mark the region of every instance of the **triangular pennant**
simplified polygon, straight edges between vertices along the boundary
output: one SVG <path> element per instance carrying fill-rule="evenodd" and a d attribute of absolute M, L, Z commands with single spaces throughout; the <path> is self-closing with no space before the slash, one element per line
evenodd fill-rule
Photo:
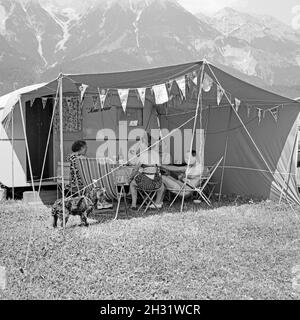
<path fill-rule="evenodd" d="M 118 89 L 118 93 L 120 98 L 121 104 L 124 112 L 126 112 L 126 109 L 129 92 L 129 89 Z"/>
<path fill-rule="evenodd" d="M 42 96 L 42 103 L 43 109 L 45 109 L 47 101 L 47 98 L 43 98 Z"/>
<path fill-rule="evenodd" d="M 202 86 L 204 91 L 207 92 L 209 92 L 213 84 L 213 80 L 206 72 L 204 75 L 203 82 Z"/>
<path fill-rule="evenodd" d="M 197 73 L 195 70 L 192 74 L 192 77 L 191 78 L 194 84 L 197 86 L 198 82 L 198 78 Z"/>
<path fill-rule="evenodd" d="M 235 108 L 236 112 L 238 112 L 241 102 L 239 99 L 235 98 Z"/>
<path fill-rule="evenodd" d="M 104 107 L 104 105 L 108 92 L 108 90 L 102 89 L 100 91 L 98 87 L 98 92 L 99 96 L 101 109 L 105 108 Z"/>
<path fill-rule="evenodd" d="M 183 77 L 181 77 L 177 79 L 176 78 L 176 82 L 184 98 L 186 98 L 186 80 L 184 75 Z"/>
<path fill-rule="evenodd" d="M 146 88 L 137 88 L 138 93 L 143 106 L 145 105 L 145 98 L 146 92 Z"/>
<path fill-rule="evenodd" d="M 88 85 L 84 84 L 81 84 L 81 86 L 79 86 L 80 93 L 80 97 L 81 101 L 82 101 L 87 88 L 88 88 Z"/>
<path fill-rule="evenodd" d="M 278 107 L 274 108 L 273 108 L 269 110 L 275 121 L 276 123 L 278 120 L 278 110 L 279 112 Z"/>
<path fill-rule="evenodd" d="M 32 98 L 30 101 L 30 106 L 32 107 L 34 103 L 35 99 L 36 98 Z"/>
<path fill-rule="evenodd" d="M 223 88 L 221 88 L 218 84 L 217 89 L 217 105 L 219 106 L 223 96 L 224 92 Z"/>
<path fill-rule="evenodd" d="M 169 95 L 171 92 L 173 82 L 172 81 L 168 81 L 167 83 L 166 81 L 166 87 L 168 91 Z"/>
<path fill-rule="evenodd" d="M 159 84 L 161 85 L 156 85 L 152 87 L 154 92 L 155 98 L 156 105 L 157 104 L 162 104 L 168 102 L 169 98 L 167 89 L 165 84 Z"/>

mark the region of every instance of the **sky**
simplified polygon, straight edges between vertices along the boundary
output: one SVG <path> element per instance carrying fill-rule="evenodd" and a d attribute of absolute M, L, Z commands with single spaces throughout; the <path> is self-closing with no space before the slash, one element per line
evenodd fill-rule
<path fill-rule="evenodd" d="M 246 12 L 260 14 L 267 14 L 275 17 L 289 25 L 292 25 L 295 20 L 300 23 L 300 0 L 230 0 L 177 0 L 185 9 L 193 13 L 197 13 L 201 12 L 207 15 L 210 15 L 227 6 Z M 99 0 L 40 0 L 41 2 L 46 1 L 58 5 L 78 6 L 96 1 L 102 2 Z"/>
<path fill-rule="evenodd" d="M 210 15 L 223 8 L 227 6 L 243 11 L 251 13 L 262 14 L 266 14 L 271 15 L 290 25 L 291 25 L 296 16 L 300 14 L 300 1 L 298 0 L 250 0 L 184 0 L 178 0 L 179 3 L 188 10 L 194 13 L 201 12 L 205 14 Z M 299 6 L 299 8 L 293 8 L 297 6 Z"/>

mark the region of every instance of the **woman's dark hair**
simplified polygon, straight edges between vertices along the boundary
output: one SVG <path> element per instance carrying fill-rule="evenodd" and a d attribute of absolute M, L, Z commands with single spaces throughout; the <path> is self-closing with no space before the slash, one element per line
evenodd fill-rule
<path fill-rule="evenodd" d="M 82 148 L 86 146 L 86 142 L 82 140 L 78 140 L 73 143 L 71 148 L 73 152 L 77 152 L 81 150 Z"/>

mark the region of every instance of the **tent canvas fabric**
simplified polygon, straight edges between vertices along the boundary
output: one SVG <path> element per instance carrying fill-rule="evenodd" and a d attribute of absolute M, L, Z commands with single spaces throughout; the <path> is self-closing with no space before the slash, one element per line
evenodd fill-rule
<path fill-rule="evenodd" d="M 174 80 L 200 69 L 204 64 L 204 71 L 214 82 L 209 91 L 204 90 L 202 98 L 203 111 L 201 128 L 205 128 L 205 165 L 211 165 L 224 155 L 224 161 L 216 172 L 215 179 L 224 183 L 218 189 L 225 194 L 232 193 L 277 200 L 283 198 L 295 203 L 300 203 L 296 180 L 296 164 L 298 125 L 298 119 L 300 103 L 256 87 L 233 76 L 206 62 L 197 62 L 144 70 L 95 74 L 64 74 L 62 81 L 64 93 L 80 94 L 78 90 L 78 84 L 84 84 L 88 86 L 85 94 L 98 94 L 98 89 L 133 89 L 161 84 Z M 196 97 L 194 101 L 185 100 L 181 103 L 166 107 L 162 105 L 155 106 L 157 111 L 161 128 L 173 129 L 179 126 L 194 115 L 196 107 Z M 58 78 L 48 83 L 38 85 L 31 90 L 19 92 L 16 99 L 16 92 L 10 94 L 5 98 L 0 97 L 0 118 L 1 122 L 9 114 L 20 97 L 23 102 L 36 97 L 51 96 L 56 95 Z M 217 85 L 221 86 L 225 92 L 218 106 L 217 100 Z M 270 112 L 264 112 L 273 107 L 278 107 L 278 118 L 276 122 Z M 241 101 L 238 111 L 233 110 L 235 99 Z M 189 122 L 184 128 L 192 128 L 193 122 Z M 257 108 L 262 110 L 259 118 Z M 197 128 L 201 127 L 198 120 Z M 14 99 L 9 95 L 15 95 Z"/>

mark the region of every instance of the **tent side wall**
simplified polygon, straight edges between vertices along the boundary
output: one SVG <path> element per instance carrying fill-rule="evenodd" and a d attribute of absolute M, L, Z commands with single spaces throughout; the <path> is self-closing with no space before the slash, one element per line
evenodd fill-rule
<path fill-rule="evenodd" d="M 26 152 L 25 141 L 19 105 L 19 103 L 14 106 L 14 111 L 9 114 L 6 120 L 7 122 L 7 127 L 5 122 L 0 122 L 0 148 L 1 152 L 0 161 L 0 183 L 1 183 L 8 187 L 12 187 L 27 186 L 26 175 Z M 12 119 L 13 121 L 13 136 L 12 133 Z M 12 136 L 14 140 L 12 143 Z M 23 109 L 24 112 L 24 106 Z"/>
<path fill-rule="evenodd" d="M 86 141 L 88 147 L 87 156 L 91 158 L 101 158 L 107 156 L 113 159 L 120 154 L 126 157 L 128 149 L 133 146 L 142 135 L 139 129 L 148 130 L 158 128 L 156 113 L 152 100 L 147 99 L 143 108 L 136 94 L 131 94 L 128 99 L 126 114 L 122 108 L 118 97 L 115 93 L 109 101 L 108 109 L 100 110 L 91 112 L 93 104 L 93 100 L 91 95 L 87 95 L 84 100 L 82 111 L 82 130 L 75 132 L 64 132 L 64 159 L 71 151 L 71 147 L 74 141 L 82 139 Z M 54 161 L 56 165 L 60 161 L 59 146 L 59 133 L 55 132 L 54 137 L 55 144 Z"/>
<path fill-rule="evenodd" d="M 217 181 L 221 181 L 222 173 L 222 165 L 224 165 L 224 173 L 222 193 L 227 194 L 235 194 L 253 196 L 268 199 L 278 200 L 285 194 L 286 188 L 290 200 L 299 202 L 299 197 L 296 185 L 296 179 L 295 175 L 296 167 L 296 157 L 298 125 L 297 120 L 299 112 L 299 107 L 292 104 L 280 108 L 277 123 L 270 112 L 266 112 L 260 123 L 257 114 L 256 108 L 252 108 L 249 118 L 247 112 L 247 108 L 241 108 L 239 114 L 253 140 L 252 141 L 234 112 L 232 112 L 230 118 L 230 107 L 222 108 L 214 108 L 210 110 L 210 116 L 205 145 L 205 163 L 208 165 L 212 164 L 225 153 L 226 140 L 228 136 L 227 148 L 227 152 L 225 161 L 217 171 L 215 176 Z"/>

